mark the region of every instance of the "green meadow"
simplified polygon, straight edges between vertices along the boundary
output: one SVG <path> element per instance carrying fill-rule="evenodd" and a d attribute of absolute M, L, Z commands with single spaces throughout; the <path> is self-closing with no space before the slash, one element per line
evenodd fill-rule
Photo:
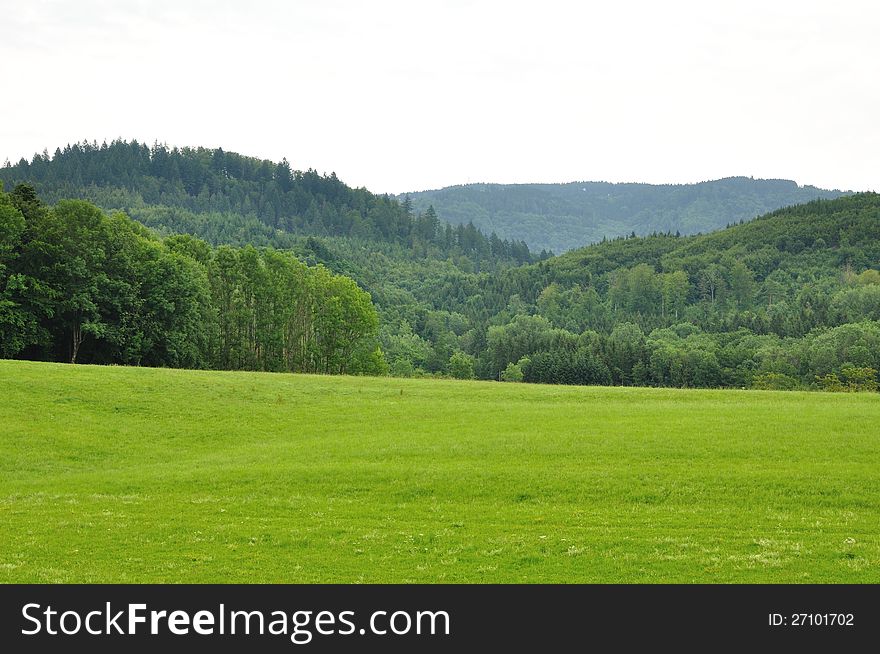
<path fill-rule="evenodd" d="M 0 363 L 0 582 L 575 582 L 880 582 L 880 394 L 860 394 L 543 386 L 478 382 L 82 366 L 4 361 Z"/>

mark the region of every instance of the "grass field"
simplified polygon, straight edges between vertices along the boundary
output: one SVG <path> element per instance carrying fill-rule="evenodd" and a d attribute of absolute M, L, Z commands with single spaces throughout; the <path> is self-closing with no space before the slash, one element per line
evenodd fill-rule
<path fill-rule="evenodd" d="M 0 582 L 880 582 L 880 395 L 557 387 L 473 382 L 328 377 L 79 366 L 2 361 L 0 369 Z"/>

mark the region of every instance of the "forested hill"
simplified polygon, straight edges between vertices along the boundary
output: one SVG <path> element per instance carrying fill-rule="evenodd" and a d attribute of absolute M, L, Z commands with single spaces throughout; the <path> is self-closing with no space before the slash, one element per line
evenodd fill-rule
<path fill-rule="evenodd" d="M 284 162 L 273 164 L 215 150 L 171 150 L 118 141 L 110 146 L 80 146 L 1 169 L 0 178 L 14 184 L 23 177 L 42 188 L 43 197 L 27 185 L 12 185 L 0 201 L 0 356 L 183 366 L 331 372 L 388 372 L 400 376 L 429 375 L 555 383 L 722 387 L 877 389 L 880 366 L 880 194 L 866 193 L 792 206 L 708 234 L 681 236 L 671 229 L 644 237 L 622 237 L 518 266 L 532 257 L 514 243 L 485 237 L 473 227 L 440 227 L 439 215 L 344 185 L 333 176 L 290 171 Z M 104 209 L 119 208 L 160 234 L 145 230 L 120 214 L 106 215 L 87 203 L 63 200 L 65 196 L 90 199 Z M 193 234 L 221 247 L 179 234 Z"/>
<path fill-rule="evenodd" d="M 709 234 L 686 236 L 670 234 L 612 239 L 533 264 L 474 274 L 447 266 L 425 265 L 416 270 L 383 255 L 367 255 L 336 241 L 329 244 L 341 258 L 354 263 L 352 275 L 368 282 L 381 313 L 380 343 L 393 375 L 447 374 L 514 381 L 689 386 L 875 388 L 880 362 L 880 194 L 866 193 L 792 206 Z"/>
<path fill-rule="evenodd" d="M 685 235 L 711 231 L 781 208 L 820 198 L 833 198 L 844 194 L 837 190 L 825 190 L 810 186 L 799 186 L 790 180 L 768 180 L 735 177 L 696 184 L 674 185 L 657 185 L 630 183 L 578 182 L 563 184 L 470 184 L 407 194 L 418 211 L 432 205 L 443 220 L 456 224 L 471 222 L 485 232 L 495 232 L 502 238 L 523 240 L 534 250 L 546 249 L 558 253 L 608 238 L 632 234 L 644 235 L 656 232 L 678 232 Z"/>
<path fill-rule="evenodd" d="M 475 272 L 445 260 L 407 258 L 402 244 L 374 250 L 353 238 L 302 239 L 293 253 L 266 249 L 216 247 L 182 234 L 161 239 L 121 214 L 108 216 L 86 202 L 64 200 L 48 207 L 29 186 L 21 185 L 0 196 L 0 357 L 241 369 L 434 375 L 548 383 L 877 390 L 880 365 L 880 194 L 866 194 L 799 205 L 707 235 L 682 237 L 669 234 L 615 239 L 530 265 Z M 295 257 L 328 257 L 335 276 L 321 266 L 307 267 Z"/>
<path fill-rule="evenodd" d="M 84 142 L 56 149 L 51 156 L 46 152 L 0 168 L 0 179 L 9 190 L 19 183 L 32 184 L 44 202 L 51 204 L 63 199 L 85 199 L 106 210 L 122 210 L 140 222 L 162 233 L 192 233 L 214 244 L 293 246 L 297 236 L 338 236 L 403 247 L 414 257 L 457 260 L 468 259 L 465 268 L 489 268 L 532 261 L 529 249 L 522 241 L 504 241 L 489 232 L 482 233 L 467 221 L 455 226 L 441 222 L 432 207 L 415 212 L 409 203 L 347 186 L 333 174 L 324 175 L 312 170 L 294 170 L 286 160 L 275 162 L 249 157 L 217 148 L 174 148 L 117 140 L 108 145 Z"/>
<path fill-rule="evenodd" d="M 528 380 L 690 386 L 752 386 L 790 388 L 806 385 L 839 389 L 843 381 L 876 389 L 880 357 L 880 194 L 867 193 L 795 206 L 711 234 L 685 237 L 662 235 L 617 239 L 483 279 L 477 294 L 484 306 L 508 305 L 488 321 L 483 362 L 487 376 L 508 374 Z"/>

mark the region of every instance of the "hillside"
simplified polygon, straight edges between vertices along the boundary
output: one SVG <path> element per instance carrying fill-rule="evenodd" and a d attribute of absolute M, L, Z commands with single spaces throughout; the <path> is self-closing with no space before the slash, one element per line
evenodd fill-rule
<path fill-rule="evenodd" d="M 823 200 L 780 210 L 751 222 L 704 235 L 678 237 L 665 235 L 608 241 L 528 266 L 480 276 L 462 301 L 450 301 L 450 309 L 468 314 L 478 296 L 480 308 L 504 306 L 490 317 L 477 368 L 487 377 L 496 377 L 520 360 L 526 380 L 690 386 L 745 386 L 767 383 L 795 386 L 803 384 L 834 387 L 846 367 L 873 380 L 868 386 L 875 388 L 880 351 L 880 194 L 863 194 L 831 200 Z"/>
<path fill-rule="evenodd" d="M 535 251 L 545 249 L 558 253 L 602 240 L 631 234 L 644 235 L 656 232 L 690 234 L 715 230 L 787 206 L 804 203 L 814 199 L 839 197 L 843 192 L 798 185 L 790 180 L 769 180 L 735 177 L 696 184 L 658 185 L 629 183 L 575 182 L 564 184 L 471 184 L 400 195 L 410 197 L 416 210 L 425 210 L 432 205 L 442 219 L 454 224 L 471 222 L 485 232 L 496 232 L 501 238 L 523 240 Z"/>
<path fill-rule="evenodd" d="M 620 582 L 877 583 L 880 542 L 877 537 L 880 400 L 877 396 L 729 391 L 584 388 L 443 381 L 192 371 L 0 361 L 0 493 L 4 528 L 0 532 L 0 582 L 171 583 Z"/>
<path fill-rule="evenodd" d="M 420 228 L 438 218 L 360 189 L 341 194 L 367 202 L 367 218 L 383 207 L 404 218 L 400 232 L 393 239 L 347 232 L 319 236 L 291 233 L 236 212 L 196 213 L 200 203 L 261 196 L 260 183 L 211 173 L 223 188 L 199 200 L 175 184 L 158 186 L 175 201 L 195 203 L 193 209 L 147 204 L 147 191 L 126 191 L 99 186 L 75 187 L 113 206 L 113 197 L 137 197 L 130 213 L 155 231 L 145 230 L 120 214 L 99 219 L 100 212 L 84 204 L 41 204 L 33 189 L 21 185 L 0 196 L 0 277 L 0 351 L 9 357 L 71 360 L 69 344 L 85 334 L 87 361 L 262 370 L 388 372 L 395 376 L 436 376 L 573 384 L 850 390 L 875 390 L 880 360 L 880 195 L 867 193 L 797 205 L 708 234 L 689 236 L 666 234 L 615 239 L 525 265 L 512 243 L 484 237 L 474 227 L 443 228 L 449 243 L 422 238 Z M 185 287 L 199 299 L 181 324 L 175 303 L 143 304 L 151 288 L 172 299 Z M 55 171 L 48 199 L 69 187 L 61 167 L 64 157 L 38 160 L 36 167 Z M 167 286 L 151 266 L 154 259 L 176 270 L 184 284 Z M 156 177 L 129 175 L 124 165 L 113 174 L 147 190 Z M 100 162 L 132 145 L 117 143 L 90 155 Z M 93 243 L 109 243 L 93 261 L 78 262 L 78 252 L 89 253 Z M 76 224 L 84 215 L 100 226 L 94 239 Z M 120 294 L 112 279 L 121 271 L 133 282 Z M 304 173 L 303 178 L 343 189 L 339 181 Z M 78 276 L 84 264 L 97 274 L 94 285 Z M 182 162 L 205 156 L 204 150 L 176 154 Z M 333 343 L 353 343 L 348 334 L 362 334 L 355 349 Z M 338 215 L 339 205 L 325 201 L 327 215 Z M 50 225 L 48 241 L 33 239 Z M 174 232 L 211 237 L 207 243 Z M 368 319 L 352 331 L 356 315 Z M 358 351 L 356 366 L 344 365 Z M 120 238 L 134 249 L 115 247 Z M 258 223 L 269 232 L 249 230 Z"/>
<path fill-rule="evenodd" d="M 820 200 L 777 210 L 745 223 L 690 237 L 673 237 L 661 234 L 642 238 L 621 238 L 568 252 L 536 267 L 568 272 L 588 270 L 591 275 L 601 275 L 623 267 L 646 264 L 665 270 L 684 268 L 694 277 L 711 262 L 732 265 L 737 259 L 748 266 L 761 282 L 774 273 L 806 279 L 808 274 L 829 274 L 849 268 L 859 270 L 876 266 L 880 261 L 880 193 L 863 193 L 832 200 Z"/>
<path fill-rule="evenodd" d="M 532 260 L 527 246 L 521 242 L 508 242 L 480 232 L 471 225 L 452 226 L 441 222 L 433 211 L 416 212 L 395 199 L 348 186 L 334 175 L 293 169 L 286 159 L 276 162 L 213 148 L 179 148 L 116 140 L 109 144 L 77 143 L 32 157 L 0 168 L 0 181 L 10 190 L 19 182 L 33 185 L 43 200 L 51 204 L 63 199 L 85 199 L 108 211 L 119 210 L 163 234 L 193 233 L 213 244 L 291 247 L 297 236 L 340 236 L 379 244 L 400 246 L 412 257 L 465 259 L 467 267 L 520 263 Z"/>

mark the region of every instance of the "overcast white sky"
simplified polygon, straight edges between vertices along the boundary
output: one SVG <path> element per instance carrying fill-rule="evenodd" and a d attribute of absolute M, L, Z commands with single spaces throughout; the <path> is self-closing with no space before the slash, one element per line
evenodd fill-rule
<path fill-rule="evenodd" d="M 579 180 L 693 182 L 733 175 L 791 178 L 803 184 L 855 190 L 880 190 L 880 7 L 875 0 L 594 2 L 458 0 L 428 2 L 380 0 L 225 0 L 0 0 L 0 53 L 5 81 L 0 108 L 0 163 L 79 140 L 129 139 L 217 147 L 275 160 L 286 156 L 295 168 L 334 171 L 347 183 L 379 192 L 402 192 L 470 182 L 561 182 Z"/>

